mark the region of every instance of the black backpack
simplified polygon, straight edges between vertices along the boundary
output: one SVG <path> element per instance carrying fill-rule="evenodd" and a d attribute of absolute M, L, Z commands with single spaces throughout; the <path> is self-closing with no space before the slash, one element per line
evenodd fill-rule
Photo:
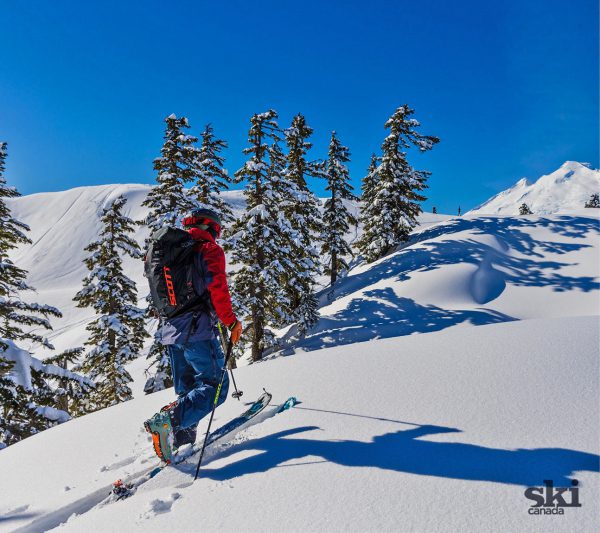
<path fill-rule="evenodd" d="M 152 303 L 162 318 L 170 318 L 199 309 L 210 313 L 207 290 L 202 294 L 197 294 L 193 281 L 194 270 L 196 266 L 194 262 L 194 247 L 196 243 L 187 231 L 171 227 L 164 227 L 152 233 L 145 259 L 145 276 L 148 278 Z"/>

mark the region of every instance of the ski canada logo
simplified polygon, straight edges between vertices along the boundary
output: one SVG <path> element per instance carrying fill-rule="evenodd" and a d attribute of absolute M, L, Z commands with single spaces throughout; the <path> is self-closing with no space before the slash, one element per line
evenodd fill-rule
<path fill-rule="evenodd" d="M 579 500 L 579 493 L 578 480 L 574 479 L 571 482 L 572 488 L 562 487 L 554 487 L 552 480 L 544 480 L 544 487 L 528 487 L 524 492 L 525 497 L 534 502 L 527 512 L 531 515 L 563 515 L 566 508 L 574 508 L 581 507 Z"/>

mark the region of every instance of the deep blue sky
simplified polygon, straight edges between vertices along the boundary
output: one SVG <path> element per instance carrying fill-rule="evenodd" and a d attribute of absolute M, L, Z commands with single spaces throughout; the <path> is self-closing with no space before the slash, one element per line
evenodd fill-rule
<path fill-rule="evenodd" d="M 330 131 L 335 129 L 353 154 L 350 167 L 354 185 L 358 185 L 373 151 L 378 151 L 385 134 L 383 124 L 397 106 L 408 102 L 423 125 L 421 131 L 443 139 L 432 152 L 408 156 L 415 167 L 432 171 L 426 208 L 436 205 L 440 211 L 454 213 L 460 203 L 464 211 L 525 176 L 533 178 L 556 169 L 565 159 L 588 161 L 598 167 L 598 9 L 596 0 L 561 1 L 557 0 L 441 1 L 272 0 L 180 1 L 6 1 L 0 7 L 0 137 L 10 143 L 6 177 L 25 194 L 92 184 L 123 182 L 153 182 L 152 161 L 161 147 L 163 118 L 172 112 L 189 117 L 193 133 L 199 133 L 206 122 L 212 122 L 217 134 L 229 142 L 227 166 L 232 174 L 242 163 L 249 116 L 272 107 L 278 111 L 285 126 L 296 112 L 303 112 L 315 130 L 313 158 L 325 158 Z M 321 195 L 325 184 L 315 183 L 312 188 Z"/>

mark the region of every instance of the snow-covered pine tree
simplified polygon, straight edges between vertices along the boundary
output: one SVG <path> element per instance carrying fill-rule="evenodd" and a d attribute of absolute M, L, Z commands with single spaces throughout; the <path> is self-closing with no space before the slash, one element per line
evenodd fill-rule
<path fill-rule="evenodd" d="M 284 131 L 286 144 L 288 148 L 286 174 L 287 179 L 295 188 L 296 200 L 285 209 L 284 213 L 293 228 L 298 234 L 299 239 L 293 255 L 295 267 L 289 274 L 290 278 L 287 284 L 290 300 L 300 335 L 302 335 L 317 322 L 319 315 L 316 296 L 315 279 L 320 272 L 320 260 L 318 251 L 322 224 L 318 199 L 308 188 L 307 177 L 324 177 L 323 165 L 307 160 L 307 152 L 313 145 L 308 140 L 313 132 L 303 115 L 298 114 L 293 119 L 290 127 Z"/>
<path fill-rule="evenodd" d="M 240 266 L 235 275 L 232 295 L 237 312 L 246 326 L 244 337 L 251 343 L 252 361 L 260 360 L 271 339 L 269 324 L 281 323 L 286 317 L 288 307 L 287 298 L 281 282 L 286 270 L 292 266 L 288 263 L 291 251 L 286 242 L 292 231 L 283 215 L 280 192 L 285 189 L 283 173 L 284 158 L 278 148 L 279 130 L 276 111 L 270 110 L 264 113 L 253 115 L 248 136 L 249 147 L 243 150 L 249 157 L 244 166 L 235 173 L 235 182 L 245 182 L 246 210 L 234 224 L 228 245 L 232 252 L 232 263 Z"/>
<path fill-rule="evenodd" d="M 58 387 L 54 392 L 56 399 L 56 404 L 59 409 L 68 413 L 71 417 L 75 417 L 84 414 L 89 411 L 87 397 L 91 389 L 87 383 L 76 380 L 67 374 L 56 379 Z M 44 363 L 50 363 L 66 370 L 79 368 L 78 362 L 85 349 L 81 347 L 69 349 L 45 359 Z"/>
<path fill-rule="evenodd" d="M 519 208 L 519 214 L 522 215 L 528 215 L 533 214 L 531 210 L 527 204 L 525 203 L 523 203 Z"/>
<path fill-rule="evenodd" d="M 361 194 L 360 199 L 361 213 L 365 211 L 373 200 L 375 195 L 375 188 L 377 181 L 377 175 L 376 171 L 380 162 L 380 158 L 373 153 L 371 156 L 370 163 L 366 173 L 361 182 Z"/>
<path fill-rule="evenodd" d="M 322 253 L 328 258 L 325 268 L 325 274 L 330 276 L 330 285 L 333 287 L 341 271 L 348 269 L 346 257 L 352 255 L 351 248 L 345 238 L 349 231 L 351 225 L 356 225 L 357 221 L 344 204 L 344 200 L 357 200 L 356 196 L 352 192 L 349 180 L 349 172 L 346 164 L 350 159 L 350 153 L 347 147 L 343 146 L 337 137 L 334 130 L 331 136 L 326 167 L 327 186 L 326 190 L 330 192 L 331 197 L 327 199 L 324 206 L 323 221 L 323 236 Z"/>
<path fill-rule="evenodd" d="M 5 199 L 21 196 L 16 188 L 8 186 L 4 177 L 5 161 L 7 154 L 7 144 L 3 141 L 0 145 L 0 357 L 4 346 L 1 339 L 7 339 L 17 341 L 28 340 L 53 348 L 46 339 L 30 329 L 52 330 L 48 316 L 62 317 L 61 313 L 55 308 L 50 306 L 24 302 L 19 296 L 21 291 L 35 291 L 26 282 L 27 271 L 14 264 L 8 256 L 9 251 L 14 249 L 21 244 L 30 244 L 31 240 L 25 234 L 30 230 L 28 226 L 12 217 L 10 210 L 6 203 Z"/>
<path fill-rule="evenodd" d="M 45 419 L 43 427 L 37 428 L 39 430 L 47 428 L 68 420 L 73 417 L 89 412 L 83 408 L 79 409 L 73 408 L 74 405 L 84 406 L 88 396 L 94 388 L 93 382 L 86 378 L 69 370 L 66 366 L 57 365 L 54 361 L 63 361 L 67 359 L 74 362 L 84 349 L 74 349 L 44 360 L 42 364 L 31 364 L 31 381 L 32 385 L 31 400 L 36 406 L 37 413 Z"/>
<path fill-rule="evenodd" d="M 35 331 L 52 329 L 49 320 L 50 316 L 60 317 L 61 313 L 56 308 L 36 303 L 27 303 L 20 297 L 21 291 L 34 291 L 26 282 L 27 271 L 14 264 L 7 255 L 20 244 L 32 243 L 25 233 L 30 230 L 27 225 L 13 218 L 5 199 L 21 196 L 16 188 L 8 186 L 4 177 L 7 144 L 3 141 L 0 145 L 0 398 L 2 402 L 0 412 L 0 442 L 7 445 L 27 436 L 38 427 L 43 427 L 48 422 L 36 409 L 32 397 L 33 389 L 17 384 L 15 377 L 17 374 L 15 354 L 29 354 L 17 346 L 16 342 L 31 341 L 49 348 L 53 347 L 43 336 Z"/>
<path fill-rule="evenodd" d="M 222 221 L 226 223 L 233 220 L 233 215 L 231 209 L 221 196 L 221 192 L 228 189 L 231 180 L 224 166 L 225 158 L 219 153 L 228 146 L 224 140 L 216 138 L 212 127 L 209 123 L 201 134 L 202 140 L 198 155 L 195 159 L 194 171 L 195 185 L 189 190 L 190 199 L 200 207 L 212 209 L 219 213 Z"/>
<path fill-rule="evenodd" d="M 585 203 L 585 208 L 600 208 L 600 195 L 597 193 L 593 193 L 595 194 L 592 194 L 588 202 Z"/>
<path fill-rule="evenodd" d="M 6 434 L 10 431 L 7 417 L 9 405 L 13 402 L 15 396 L 14 385 L 13 381 L 9 378 L 9 373 L 14 366 L 14 362 L 6 360 L 0 353 L 0 450 L 7 446 L 8 435 Z"/>
<path fill-rule="evenodd" d="M 298 231 L 292 227 L 290 220 L 286 216 L 286 211 L 294 205 L 303 194 L 289 178 L 286 169 L 286 157 L 276 139 L 269 148 L 269 165 L 267 173 L 267 185 L 264 195 L 264 203 L 268 216 L 265 222 L 273 241 L 273 252 L 268 258 L 271 264 L 270 271 L 272 273 L 275 290 L 269 300 L 271 312 L 270 321 L 274 326 L 280 328 L 296 320 L 297 311 L 292 301 L 290 288 L 295 288 L 297 292 L 302 290 L 301 277 L 292 275 L 297 267 L 296 256 L 299 242 L 301 238 Z"/>
<path fill-rule="evenodd" d="M 360 219 L 364 228 L 363 234 L 357 245 L 360 252 L 369 263 L 382 257 L 399 244 L 408 240 L 409 233 L 417 225 L 416 218 L 422 211 L 420 204 L 426 198 L 420 193 L 426 186 L 426 179 L 431 173 L 414 169 L 406 160 L 406 151 L 412 144 L 422 152 L 429 150 L 440 140 L 436 137 L 422 135 L 416 131 L 420 124 L 416 119 L 410 117 L 414 114 L 414 110 L 405 105 L 398 108 L 384 126 L 391 131 L 383 142 L 381 162 L 368 178 L 372 185 L 372 195 L 366 203 L 363 198 Z"/>
<path fill-rule="evenodd" d="M 67 421 L 71 418 L 67 412 L 60 408 L 60 399 L 61 391 L 57 384 L 63 379 L 77 384 L 82 390 L 87 391 L 93 388 L 93 383 L 88 379 L 72 372 L 59 367 L 47 360 L 43 362 L 33 356 L 27 351 L 20 348 L 12 341 L 5 339 L 4 343 L 7 347 L 4 353 L 4 358 L 8 360 L 12 367 L 4 377 L 9 381 L 12 392 L 7 402 L 2 404 L 0 416 L 0 440 L 8 445 L 60 423 Z"/>
<path fill-rule="evenodd" d="M 90 273 L 83 279 L 83 287 L 74 298 L 79 307 L 92 307 L 98 316 L 85 328 L 91 333 L 86 345 L 91 347 L 80 368 L 97 384 L 91 399 L 96 409 L 106 407 L 131 399 L 132 394 L 128 384 L 132 379 L 123 364 L 138 357 L 147 333 L 144 328 L 143 311 L 137 307 L 137 292 L 135 283 L 123 273 L 121 255 L 139 259 L 142 255 L 139 246 L 128 234 L 134 231 L 134 221 L 122 213 L 126 200 L 121 195 L 103 210 L 101 220 L 103 226 L 98 240 L 89 245 L 84 249 L 91 254 L 84 260 Z"/>
<path fill-rule="evenodd" d="M 186 117 L 177 118 L 175 114 L 171 114 L 165 120 L 166 125 L 163 145 L 161 149 L 161 156 L 154 160 L 154 168 L 157 172 L 156 184 L 141 205 L 151 208 L 144 223 L 149 226 L 150 232 L 155 231 L 164 225 L 176 225 L 183 215 L 194 206 L 194 200 L 185 192 L 185 185 L 193 180 L 197 176 L 200 150 L 196 145 L 198 138 L 194 136 L 185 134 L 184 130 L 190 127 Z M 171 370 L 166 349 L 161 343 L 155 340 L 149 351 L 148 358 L 153 361 L 152 366 L 154 370 L 154 384 L 149 391 L 154 392 L 172 384 Z M 146 311 L 146 318 L 155 319 L 155 312 L 149 299 Z"/>
<path fill-rule="evenodd" d="M 146 394 L 157 392 L 173 386 L 173 380 L 169 354 L 165 346 L 160 341 L 155 339 L 152 344 L 148 352 L 147 359 L 152 361 L 146 372 L 149 376 L 144 388 Z"/>
<path fill-rule="evenodd" d="M 184 188 L 187 183 L 193 181 L 199 150 L 195 144 L 199 141 L 197 137 L 185 134 L 183 130 L 190 127 L 186 117 L 177 118 L 173 113 L 165 119 L 166 125 L 164 137 L 164 143 L 161 149 L 161 156 L 154 160 L 154 168 L 157 172 L 156 184 L 141 205 L 149 208 L 149 213 L 145 221 L 152 232 L 165 225 L 175 225 L 184 213 L 188 211 L 193 205 Z"/>

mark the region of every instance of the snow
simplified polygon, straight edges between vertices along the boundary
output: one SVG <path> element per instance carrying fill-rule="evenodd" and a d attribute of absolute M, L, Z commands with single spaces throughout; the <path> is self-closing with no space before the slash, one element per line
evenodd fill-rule
<path fill-rule="evenodd" d="M 14 362 L 14 366 L 8 374 L 8 376 L 15 384 L 23 387 L 28 390 L 32 390 L 32 383 L 31 370 L 42 371 L 47 374 L 60 378 L 67 377 L 88 385 L 93 387 L 93 383 L 88 379 L 80 376 L 58 366 L 52 364 L 44 363 L 32 355 L 27 351 L 20 348 L 13 342 L 7 339 L 2 339 L 2 342 L 7 345 L 7 349 L 0 353 L 3 358 Z"/>
<path fill-rule="evenodd" d="M 522 203 L 526 203 L 534 214 L 543 215 L 582 209 L 591 195 L 600 191 L 600 171 L 590 168 L 588 164 L 571 161 L 567 161 L 557 170 L 547 175 L 541 176 L 534 184 L 523 178 L 510 188 L 496 195 L 466 214 L 498 214 L 515 215 L 519 213 L 519 208 Z"/>
<path fill-rule="evenodd" d="M 49 406 L 35 406 L 36 411 L 42 416 L 50 420 L 55 421 L 62 423 L 70 420 L 72 418 L 66 412 Z"/>
<path fill-rule="evenodd" d="M 411 244 L 369 265 L 360 265 L 350 271 L 335 287 L 333 302 L 329 290 L 321 295 L 321 320 L 303 340 L 297 342 L 295 328 L 288 330 L 285 340 L 296 347 L 286 346 L 284 350 L 286 354 L 298 349 L 309 350 L 385 337 L 430 332 L 451 327 L 469 327 L 500 322 L 538 318 L 600 314 L 598 259 L 600 252 L 600 227 L 597 210 L 582 209 L 569 215 L 552 215 L 545 217 L 469 216 L 448 219 L 429 225 L 424 224 L 411 238 Z"/>
<path fill-rule="evenodd" d="M 144 397 L 62 424 L 1 451 L 0 459 L 3 481 L 0 491 L 0 531 L 21 527 L 33 532 L 51 528 L 71 517 L 61 531 L 266 531 L 468 531 L 593 531 L 597 519 L 598 483 L 598 322 L 596 317 L 571 317 L 511 322 L 461 330 L 451 329 L 425 335 L 398 337 L 303 353 L 239 369 L 236 378 L 248 399 L 257 396 L 264 385 L 279 403 L 292 393 L 303 402 L 294 409 L 249 430 L 236 445 L 209 456 L 199 480 L 190 486 L 195 461 L 170 469 L 143 485 L 131 499 L 99 507 L 113 481 L 153 465 L 152 451 L 139 421 L 172 398 L 170 390 Z M 533 517 L 527 513 L 530 502 L 523 495 L 525 488 L 552 478 L 558 486 L 573 478 L 580 480 L 582 508 L 568 509 L 563 517 Z M 243 407 L 231 398 L 217 411 L 216 426 L 238 413 Z"/>
<path fill-rule="evenodd" d="M 234 375 L 246 401 L 256 398 L 265 386 L 279 404 L 293 394 L 301 404 L 240 434 L 231 445 L 209 450 L 199 480 L 191 484 L 196 459 L 166 470 L 140 488 L 131 499 L 103 506 L 113 481 L 144 471 L 157 462 L 141 422 L 175 397 L 171 389 L 143 396 L 145 359 L 133 360 L 126 368 L 135 379 L 133 400 L 58 425 L 0 451 L 0 531 L 47 531 L 62 525 L 61 531 L 434 531 L 595 531 L 600 502 L 599 297 L 599 209 L 579 210 L 539 216 L 469 215 L 460 218 L 425 213 L 407 245 L 370 265 L 358 264 L 337 283 L 334 293 L 322 292 L 319 323 L 301 343 L 270 355 L 263 363 L 239 367 Z M 12 259 L 32 273 L 28 281 L 39 290 L 34 300 L 54 305 L 65 314 L 56 324 L 52 340 L 58 350 L 80 345 L 87 336 L 88 311 L 76 308 L 71 300 L 86 273 L 83 247 L 98 238 L 100 209 L 122 193 L 128 199 L 125 214 L 139 220 L 147 213 L 140 205 L 150 188 L 145 185 L 110 185 L 28 196 L 9 201 L 15 217 L 31 225 L 33 246 L 20 248 Z M 547 479 L 562 487 L 578 479 L 582 508 L 567 508 L 563 516 L 532 516 L 524 490 Z M 215 428 L 244 410 L 243 403 L 230 399 L 216 411 Z M 125 274 L 145 288 L 141 261 L 124 258 Z M 236 215 L 245 203 L 241 191 L 225 194 Z M 576 164 L 561 175 L 576 186 L 583 171 Z M 293 337 L 293 328 L 280 333 Z"/>
<path fill-rule="evenodd" d="M 32 388 L 31 375 L 32 358 L 30 353 L 20 348 L 11 341 L 6 338 L 1 341 L 7 345 L 7 349 L 1 352 L 2 357 L 7 360 L 14 362 L 14 365 L 9 374 L 10 379 L 17 385 L 19 385 L 29 390 Z"/>

